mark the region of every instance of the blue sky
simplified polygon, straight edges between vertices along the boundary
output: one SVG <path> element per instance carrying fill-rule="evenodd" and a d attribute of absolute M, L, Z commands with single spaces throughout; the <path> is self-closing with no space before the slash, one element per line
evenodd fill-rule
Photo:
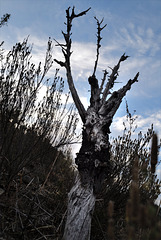
<path fill-rule="evenodd" d="M 127 94 L 126 99 L 128 102 L 130 111 L 136 110 L 138 117 L 137 123 L 138 129 L 144 132 L 153 124 L 155 129 L 161 137 L 161 41 L 161 0 L 78 0 L 0 0 L 0 15 L 7 13 L 11 13 L 11 18 L 8 24 L 0 29 L 0 41 L 5 40 L 4 48 L 8 50 L 17 42 L 21 41 L 29 35 L 29 42 L 33 44 L 33 60 L 36 64 L 44 59 L 48 37 L 54 38 L 63 43 L 61 30 L 65 30 L 64 22 L 66 21 L 65 10 L 70 6 L 75 6 L 75 11 L 82 11 L 90 7 L 91 9 L 86 16 L 76 19 L 73 23 L 73 31 L 72 38 L 73 42 L 72 67 L 75 83 L 82 101 L 87 108 L 89 97 L 89 87 L 87 79 L 93 70 L 96 52 L 96 23 L 94 16 L 101 20 L 104 16 L 104 22 L 107 26 L 102 33 L 103 37 L 98 69 L 96 74 L 100 81 L 103 75 L 102 70 L 112 67 L 117 63 L 121 55 L 125 52 L 131 57 L 126 61 L 122 63 L 118 80 L 120 83 L 116 84 L 115 89 L 122 87 L 131 77 L 132 79 L 139 70 L 140 73 L 139 82 L 132 86 L 132 88 Z M 125 102 L 124 99 L 115 117 L 112 127 L 112 133 L 114 136 L 121 134 L 123 127 L 122 123 L 125 118 L 126 112 Z M 61 60 L 61 50 L 57 47 L 53 47 L 53 56 Z M 58 67 L 55 62 L 49 74 L 51 78 L 54 74 L 55 68 Z M 60 74 L 65 78 L 65 74 L 64 69 L 60 69 Z"/>

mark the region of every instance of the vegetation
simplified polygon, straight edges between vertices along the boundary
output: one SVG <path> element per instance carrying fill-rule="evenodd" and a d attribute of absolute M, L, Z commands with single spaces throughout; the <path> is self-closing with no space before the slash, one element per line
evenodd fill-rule
<path fill-rule="evenodd" d="M 6 182 L 8 186 L 17 174 L 28 164 L 32 162 L 35 157 L 44 156 L 50 149 L 43 147 L 40 147 L 39 142 L 44 142 L 44 146 L 46 141 L 56 148 L 69 144 L 76 139 L 75 132 L 77 121 L 77 117 L 73 107 L 67 108 L 68 95 L 64 104 L 63 104 L 61 100 L 64 84 L 63 80 L 57 76 L 58 72 L 57 69 L 53 82 L 45 77 L 49 69 L 52 65 L 51 46 L 51 42 L 49 38 L 44 68 L 41 72 L 41 62 L 36 69 L 34 64 L 30 62 L 30 57 L 31 49 L 27 44 L 27 39 L 20 43 L 16 44 L 10 52 L 6 56 L 1 63 L 0 88 L 1 89 L 0 96 L 1 105 L 0 106 L 0 121 L 1 145 L 0 149 L 1 157 L 0 166 L 2 170 L 1 174 L 7 178 Z M 44 86 L 46 93 L 41 101 L 38 100 L 39 90 Z M 26 134 L 28 137 L 24 138 Z M 32 151 L 34 151 L 34 156 Z"/>
<path fill-rule="evenodd" d="M 43 68 L 40 62 L 37 68 L 31 61 L 31 47 L 28 43 L 28 38 L 21 43 L 17 43 L 6 55 L 2 52 L 0 72 L 0 219 L 0 234 L 5 239 L 37 239 L 41 237 L 47 240 L 47 236 L 55 237 L 61 235 L 62 228 L 66 210 L 66 203 L 67 193 L 72 184 L 74 173 L 72 167 L 72 160 L 68 145 L 78 140 L 75 131 L 78 119 L 74 107 L 68 105 L 68 100 L 69 96 L 67 93 L 65 102 L 62 102 L 62 98 L 64 83 L 62 79 L 58 75 L 57 69 L 53 80 L 47 79 L 46 75 L 52 64 L 52 43 L 49 38 L 44 66 Z M 41 98 L 39 91 L 44 88 L 44 96 Z"/>
<path fill-rule="evenodd" d="M 111 178 L 106 180 L 99 195 L 96 200 L 96 205 L 92 223 L 92 227 L 91 240 L 99 239 L 119 239 L 119 240 L 126 239 L 160 239 L 158 238 L 151 238 L 151 232 L 154 227 L 152 223 L 154 219 L 157 226 L 157 236 L 161 237 L 161 232 L 159 227 L 161 223 L 160 208 L 155 203 L 161 192 L 160 188 L 161 184 L 156 174 L 152 169 L 160 163 L 156 160 L 158 157 L 158 152 L 161 146 L 156 139 L 157 136 L 153 130 L 153 125 L 144 135 L 140 132 L 138 135 L 138 139 L 132 137 L 133 132 L 136 131 L 135 124 L 135 116 L 131 116 L 127 107 L 127 121 L 125 124 L 125 129 L 122 137 L 120 136 L 114 139 L 111 143 L 111 160 L 114 170 Z M 137 224 L 137 228 L 140 233 L 139 237 L 137 236 L 130 238 L 127 231 L 131 231 L 129 228 L 131 223 L 129 223 L 129 218 L 133 218 L 131 214 L 137 214 L 137 219 L 135 222 L 133 227 Z M 148 233 L 145 238 L 143 233 L 147 232 L 148 228 Z M 142 218 L 142 223 L 136 221 L 140 221 L 138 218 Z M 147 217 L 149 220 L 149 225 L 146 225 L 147 221 Z M 153 138 L 152 146 L 150 149 L 150 144 Z M 143 215 L 140 217 L 141 210 Z M 110 237 L 108 238 L 108 231 Z M 111 220 L 112 222 L 112 229 L 111 226 Z M 135 211 L 132 211 L 133 207 Z M 111 230 L 108 230 L 109 226 Z"/>
<path fill-rule="evenodd" d="M 3 237 L 10 239 L 61 239 L 64 229 L 67 207 L 67 194 L 73 183 L 74 177 L 74 173 L 71 168 L 71 159 L 69 155 L 65 156 L 54 148 L 48 145 L 50 142 L 43 141 L 39 141 L 38 148 L 35 148 L 36 154 L 43 148 L 50 149 L 42 158 L 38 157 L 32 160 L 32 162 L 21 170 L 15 177 L 11 184 L 8 193 L 4 193 L 0 195 L 1 231 Z M 151 168 L 150 161 L 156 153 L 156 144 L 152 151 L 154 154 L 151 158 L 146 145 L 142 152 L 146 152 L 148 154 L 137 158 L 129 158 L 129 163 L 126 167 L 127 172 L 131 167 L 132 175 L 129 174 L 130 179 L 124 177 L 123 185 L 117 178 L 115 174 L 110 186 L 104 184 L 101 194 L 97 197 L 95 210 L 92 225 L 91 240 L 97 239 L 101 240 L 108 239 L 149 239 L 160 240 L 160 227 L 159 208 L 153 204 L 160 192 L 159 189 L 159 183 L 156 178 L 155 174 L 151 173 Z M 124 132 L 124 137 L 129 138 L 127 142 L 125 140 L 126 148 L 126 153 L 131 152 L 135 144 L 128 144 L 132 149 L 128 149 L 127 145 L 128 141 L 137 143 L 136 139 L 132 141 L 130 133 L 127 129 L 127 136 Z M 151 135 L 147 134 L 142 140 L 142 144 L 149 142 L 153 134 L 151 131 Z M 117 141 L 122 137 L 113 140 L 118 144 L 110 146 L 113 148 L 120 148 L 121 144 Z M 114 161 L 120 151 L 113 152 L 111 161 Z M 30 134 L 25 134 L 26 141 L 31 141 Z M 139 236 L 133 236 L 137 227 Z M 39 137 L 33 134 L 31 139 Z M 54 162 L 54 166 L 49 176 L 50 170 Z M 133 220 L 135 212 L 138 218 Z M 5 186 L 1 184 L 1 192 Z M 129 238 L 132 234 L 133 238 Z M 148 158 L 143 158 L 148 155 Z"/>
<path fill-rule="evenodd" d="M 6 56 L 1 50 L 0 83 L 0 239 L 36 239 L 62 239 L 64 232 L 67 215 L 67 194 L 74 183 L 76 172 L 72 167 L 72 160 L 70 153 L 69 144 L 77 140 L 75 133 L 78 119 L 74 107 L 68 105 L 68 94 L 65 103 L 61 100 L 64 86 L 64 82 L 58 75 L 57 69 L 53 81 L 45 76 L 52 65 L 52 43 L 50 38 L 48 42 L 44 66 L 40 63 L 36 66 L 31 61 L 31 48 L 28 44 L 28 38 L 21 43 L 17 43 Z M 135 129 L 135 116 L 131 115 L 127 106 L 127 123 L 124 123 L 125 129 L 123 135 L 112 140 L 108 149 L 110 171 L 102 181 L 99 192 L 95 191 L 96 203 L 92 221 L 91 240 L 152 240 L 161 240 L 161 216 L 160 209 L 155 202 L 160 193 L 161 182 L 157 179 L 155 171 L 158 164 L 158 153 L 161 146 L 152 126 L 144 135 L 140 132 L 137 139 L 133 139 L 132 134 Z M 117 72 L 120 62 L 125 60 L 126 56 L 122 55 L 118 65 L 113 69 L 109 79 L 117 77 Z M 99 41 L 98 43 L 98 53 L 94 69 L 95 75 L 99 54 Z M 98 27 L 98 42 L 100 37 L 100 22 L 96 19 Z M 40 100 L 39 91 L 45 89 L 44 97 Z M 92 94 L 91 99 L 92 107 L 96 99 Z M 95 90 L 89 77 L 93 95 Z M 73 9 L 73 17 L 82 16 L 75 14 Z M 151 150 L 148 148 L 152 140 Z M 70 60 L 66 57 L 66 63 Z M 108 73 L 105 71 L 104 78 Z M 79 109 L 81 113 L 85 110 Z"/>
<path fill-rule="evenodd" d="M 63 232 L 64 222 L 67 206 L 67 194 L 73 183 L 74 172 L 71 166 L 72 162 L 70 155 L 66 155 L 54 148 L 47 142 L 39 141 L 36 148 L 32 152 L 32 157 L 36 156 L 32 161 L 20 170 L 10 183 L 9 189 L 5 189 L 5 178 L 1 179 L 0 194 L 0 219 L 1 217 L 0 225 L 0 236 L 4 239 L 56 239 L 54 238 L 60 239 Z M 51 150 L 46 152 L 43 156 L 40 151 L 38 157 L 36 153 L 42 149 Z M 26 141 L 31 141 L 30 135 L 25 134 Z M 37 137 L 36 135 L 32 134 L 32 139 Z"/>

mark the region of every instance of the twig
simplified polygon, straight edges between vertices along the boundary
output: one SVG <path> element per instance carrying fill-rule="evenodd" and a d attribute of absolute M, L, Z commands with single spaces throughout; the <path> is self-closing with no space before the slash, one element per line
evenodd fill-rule
<path fill-rule="evenodd" d="M 103 77 L 100 88 L 99 91 L 100 89 L 100 95 L 103 89 L 104 83 L 106 79 L 106 77 L 108 73 L 106 69 L 105 68 Z"/>
<path fill-rule="evenodd" d="M 52 235 L 46 235 L 46 237 L 54 237 L 53 233 Z M 35 240 L 39 240 L 45 237 L 43 236 L 37 239 Z M 57 238 L 53 240 L 58 240 L 58 238 Z"/>
<path fill-rule="evenodd" d="M 41 191 L 43 189 L 46 183 L 47 182 L 50 175 L 53 169 L 58 157 L 59 157 L 60 152 L 58 151 L 56 156 L 52 164 L 50 169 L 44 182 L 40 189 Z"/>
<path fill-rule="evenodd" d="M 53 228 L 53 225 L 48 225 L 46 226 L 41 226 L 36 229 L 45 229 L 52 228 Z M 34 231 L 35 229 L 31 229 L 30 231 Z"/>
<path fill-rule="evenodd" d="M 93 76 L 95 76 L 95 74 L 97 67 L 99 56 L 99 49 L 101 46 L 100 41 L 101 43 L 102 37 L 101 36 L 101 32 L 107 25 L 106 23 L 102 28 L 101 25 L 102 23 L 104 19 L 103 18 L 100 22 L 96 17 L 93 18 L 95 18 L 97 22 L 97 27 L 98 25 L 97 30 L 98 30 L 97 33 L 97 51 L 95 63 L 94 69 Z"/>
<path fill-rule="evenodd" d="M 33 177 L 26 187 L 26 189 L 29 187 L 32 182 L 33 182 L 34 178 Z"/>
<path fill-rule="evenodd" d="M 67 211 L 66 209 L 65 213 L 64 213 L 60 223 L 57 229 L 56 228 L 56 232 L 58 232 L 63 222 L 67 212 Z"/>
<path fill-rule="evenodd" d="M 24 227 L 20 213 L 18 211 L 18 214 L 20 221 L 22 229 L 24 229 Z"/>

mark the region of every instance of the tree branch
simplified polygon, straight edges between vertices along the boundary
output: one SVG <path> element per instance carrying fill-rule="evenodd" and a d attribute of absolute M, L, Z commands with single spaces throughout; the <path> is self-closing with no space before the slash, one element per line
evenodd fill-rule
<path fill-rule="evenodd" d="M 74 11 L 75 7 L 72 8 L 72 12 L 70 15 L 70 6 L 66 11 L 66 15 L 67 21 L 65 24 L 67 27 L 67 32 L 65 33 L 62 31 L 64 38 L 66 44 L 59 44 L 57 41 L 57 44 L 61 47 L 63 54 L 65 58 L 65 62 L 59 61 L 55 59 L 54 59 L 61 67 L 65 67 L 66 69 L 67 80 L 68 82 L 69 88 L 71 92 L 73 99 L 74 102 L 81 118 L 83 122 L 84 123 L 85 123 L 86 113 L 86 111 L 79 97 L 75 87 L 74 84 L 72 76 L 71 69 L 70 57 L 72 53 L 71 50 L 71 43 L 72 43 L 71 39 L 71 35 L 72 21 L 74 18 L 82 16 L 86 14 L 90 9 L 90 8 L 76 15 Z"/>
<path fill-rule="evenodd" d="M 112 70 L 112 72 L 106 85 L 105 89 L 103 93 L 102 100 L 102 104 L 105 103 L 107 97 L 109 93 L 109 91 L 114 85 L 115 80 L 117 79 L 118 73 L 118 72 L 120 65 L 121 62 L 126 60 L 129 56 L 127 56 L 126 57 L 125 52 L 121 57 L 118 63 Z"/>
<path fill-rule="evenodd" d="M 104 83 L 106 79 L 107 74 L 108 74 L 107 70 L 105 68 L 103 77 L 99 91 L 99 93 L 100 95 L 103 89 Z"/>
<path fill-rule="evenodd" d="M 71 73 L 70 66 L 67 66 L 67 78 L 70 91 L 71 91 L 72 97 L 78 111 L 83 123 L 85 123 L 86 115 L 86 111 L 81 101 L 80 100 L 80 99 L 74 85 L 73 80 Z"/>
<path fill-rule="evenodd" d="M 65 62 L 59 61 L 56 59 L 53 60 L 62 67 L 66 67 L 66 66 Z"/>
<path fill-rule="evenodd" d="M 98 81 L 95 75 L 98 63 L 99 55 L 99 50 L 101 46 L 100 43 L 102 38 L 101 36 L 101 32 L 106 26 L 105 24 L 102 28 L 101 25 L 103 21 L 103 18 L 99 23 L 99 21 L 95 16 L 94 18 L 96 19 L 97 23 L 97 50 L 95 63 L 94 68 L 93 75 L 88 78 L 88 81 L 91 86 L 91 93 L 90 104 L 91 104 L 90 106 L 95 108 L 95 110 L 98 110 L 100 106 L 100 90 L 99 86 Z"/>
<path fill-rule="evenodd" d="M 71 17 L 73 19 L 77 17 L 79 17 L 85 15 L 86 15 L 86 14 L 91 8 L 91 7 L 86 10 L 81 12 L 82 13 L 77 14 L 76 15 L 74 11 L 75 7 L 73 5 Z M 69 7 L 68 9 L 70 9 Z"/>
<path fill-rule="evenodd" d="M 95 18 L 97 22 L 97 27 L 98 25 L 97 30 L 98 30 L 97 33 L 97 51 L 95 64 L 94 69 L 93 75 L 95 75 L 95 74 L 97 67 L 99 55 L 99 49 L 101 46 L 100 41 L 101 43 L 102 37 L 101 36 L 101 32 L 107 25 L 106 23 L 102 28 L 101 25 L 103 21 L 103 18 L 100 23 L 99 20 L 95 17 L 93 18 Z"/>
<path fill-rule="evenodd" d="M 105 105 L 104 103 L 99 111 L 99 115 L 100 114 L 104 116 L 106 116 L 112 120 L 113 117 L 120 105 L 124 96 L 125 96 L 127 91 L 130 90 L 131 87 L 133 83 L 138 82 L 139 72 L 138 72 L 132 81 L 131 78 L 126 85 L 122 88 L 117 91 L 115 91 L 112 95 L 105 103 Z"/>

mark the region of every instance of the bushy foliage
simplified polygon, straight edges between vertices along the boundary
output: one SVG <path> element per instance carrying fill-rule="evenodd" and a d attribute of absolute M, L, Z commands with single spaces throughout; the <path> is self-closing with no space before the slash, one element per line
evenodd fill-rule
<path fill-rule="evenodd" d="M 77 136 L 75 135 L 75 131 L 78 119 L 73 106 L 69 107 L 68 102 L 69 95 L 66 95 L 66 99 L 64 103 L 62 101 L 62 95 L 64 86 L 64 82 L 58 75 L 58 71 L 57 69 L 53 80 L 47 79 L 46 75 L 52 64 L 52 43 L 49 38 L 44 67 L 42 67 L 40 62 L 37 68 L 31 61 L 31 47 L 27 44 L 28 39 L 26 39 L 21 43 L 16 44 L 9 53 L 5 56 L 1 62 L 0 75 L 0 158 L 1 176 L 8 176 L 7 184 L 9 184 L 20 170 L 35 159 L 35 157 L 42 156 L 48 151 L 45 147 L 39 148 L 38 141 L 44 142 L 44 146 L 46 141 L 51 143 L 56 148 L 69 144 L 73 141 L 77 140 Z M 45 94 L 41 101 L 39 92 L 43 86 Z M 33 156 L 33 151 L 37 155 Z M 25 136 L 26 133 L 27 139 Z"/>
<path fill-rule="evenodd" d="M 44 66 L 40 63 L 36 66 L 31 61 L 31 53 L 32 47 L 28 45 L 28 38 L 21 43 L 17 43 L 5 56 L 4 50 L 2 53 L 0 72 L 0 219 L 0 237 L 7 239 L 36 239 L 40 238 L 49 239 L 54 237 L 61 236 L 66 211 L 67 195 L 73 180 L 74 173 L 71 167 L 72 161 L 68 151 L 68 145 L 77 139 L 75 132 L 78 119 L 74 107 L 68 105 L 68 93 L 64 102 L 62 102 L 62 97 L 64 86 L 64 82 L 58 75 L 57 69 L 53 80 L 46 78 L 47 74 L 52 65 L 52 43 L 49 38 Z M 39 91 L 43 88 L 45 93 L 42 100 Z"/>

